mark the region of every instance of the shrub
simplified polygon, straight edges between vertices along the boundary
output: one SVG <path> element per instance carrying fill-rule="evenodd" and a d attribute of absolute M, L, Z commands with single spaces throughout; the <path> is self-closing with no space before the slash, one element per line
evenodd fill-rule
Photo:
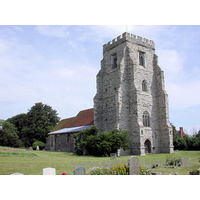
<path fill-rule="evenodd" d="M 35 151 L 38 145 L 39 147 L 40 151 L 41 150 L 45 148 L 45 144 L 43 142 L 39 141 L 35 141 L 32 146 L 32 147 Z"/>
<path fill-rule="evenodd" d="M 140 175 L 150 175 L 150 173 L 149 169 L 143 168 L 141 165 L 140 168 Z"/>
<path fill-rule="evenodd" d="M 177 158 L 172 156 L 167 156 L 166 159 L 166 166 L 175 166 L 173 167 L 181 166 L 181 158 Z"/>
<path fill-rule="evenodd" d="M 117 164 L 117 165 L 112 167 L 111 169 L 114 173 L 115 171 L 115 174 L 120 175 L 128 175 L 129 173 L 129 169 L 127 165 L 125 164 L 127 163 L 122 164 L 121 163 Z"/>
<path fill-rule="evenodd" d="M 110 169 L 105 167 L 103 168 L 97 167 L 93 167 L 93 168 L 89 170 L 89 173 L 92 175 L 115 175 L 113 174 L 114 172 Z"/>
<path fill-rule="evenodd" d="M 119 130 L 114 130 L 110 132 L 106 131 L 100 134 L 101 135 L 98 134 L 99 130 L 97 127 L 93 126 L 91 129 L 87 129 L 78 133 L 73 135 L 74 139 L 75 137 L 75 141 L 76 149 L 77 149 L 76 154 L 80 155 L 84 154 L 84 148 L 88 154 L 96 156 L 102 156 L 111 155 L 109 154 L 115 152 L 121 147 L 125 150 L 129 148 L 130 139 L 128 137 L 128 133 L 127 131 Z"/>
<path fill-rule="evenodd" d="M 129 175 L 129 168 L 126 163 L 122 164 L 120 163 L 110 168 L 106 167 L 100 168 L 102 167 L 94 167 L 88 171 L 92 175 Z M 141 165 L 140 167 L 140 175 L 150 175 L 150 170 L 142 167 Z"/>

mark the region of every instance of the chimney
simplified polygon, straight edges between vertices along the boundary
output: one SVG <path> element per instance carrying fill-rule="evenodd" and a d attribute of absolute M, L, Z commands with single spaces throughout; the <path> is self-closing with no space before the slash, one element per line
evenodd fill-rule
<path fill-rule="evenodd" d="M 180 127 L 180 135 L 183 140 L 184 133 L 183 130 L 183 127 Z"/>

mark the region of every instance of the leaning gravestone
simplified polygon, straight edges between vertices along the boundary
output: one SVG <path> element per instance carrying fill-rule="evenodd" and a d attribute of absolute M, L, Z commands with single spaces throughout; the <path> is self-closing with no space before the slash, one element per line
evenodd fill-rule
<path fill-rule="evenodd" d="M 129 175 L 139 175 L 140 170 L 139 169 L 139 159 L 135 156 L 131 156 L 129 159 L 128 163 L 129 165 Z"/>
<path fill-rule="evenodd" d="M 14 173 L 12 174 L 9 175 L 23 175 L 25 174 L 17 173 Z"/>
<path fill-rule="evenodd" d="M 182 158 L 181 161 L 181 167 L 185 167 L 187 164 L 187 158 Z"/>
<path fill-rule="evenodd" d="M 56 169 L 54 168 L 44 168 L 43 171 L 43 175 L 56 175 Z"/>
<path fill-rule="evenodd" d="M 86 171 L 85 168 L 81 167 L 79 167 L 74 170 L 74 175 L 86 175 Z"/>

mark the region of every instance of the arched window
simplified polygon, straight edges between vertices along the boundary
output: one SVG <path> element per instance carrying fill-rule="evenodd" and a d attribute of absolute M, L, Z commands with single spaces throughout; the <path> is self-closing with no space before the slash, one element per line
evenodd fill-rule
<path fill-rule="evenodd" d="M 145 66 L 144 53 L 143 52 L 139 52 L 139 65 L 144 66 Z"/>
<path fill-rule="evenodd" d="M 146 127 L 150 127 L 150 121 L 149 114 L 146 110 L 143 114 L 143 125 Z"/>
<path fill-rule="evenodd" d="M 147 91 L 147 87 L 146 82 L 147 81 L 143 80 L 142 85 L 142 91 L 146 92 Z"/>
<path fill-rule="evenodd" d="M 111 61 L 112 69 L 118 68 L 117 67 L 117 54 L 116 53 L 111 56 Z"/>

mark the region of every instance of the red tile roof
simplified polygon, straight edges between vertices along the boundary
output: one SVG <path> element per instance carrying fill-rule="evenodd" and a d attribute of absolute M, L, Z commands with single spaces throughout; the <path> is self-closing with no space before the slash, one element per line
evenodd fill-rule
<path fill-rule="evenodd" d="M 79 112 L 77 116 L 75 117 L 64 119 L 59 122 L 51 131 L 51 132 L 59 130 L 64 128 L 79 127 L 77 126 L 93 125 L 94 123 L 94 109 L 92 108 L 90 109 L 84 110 Z"/>

